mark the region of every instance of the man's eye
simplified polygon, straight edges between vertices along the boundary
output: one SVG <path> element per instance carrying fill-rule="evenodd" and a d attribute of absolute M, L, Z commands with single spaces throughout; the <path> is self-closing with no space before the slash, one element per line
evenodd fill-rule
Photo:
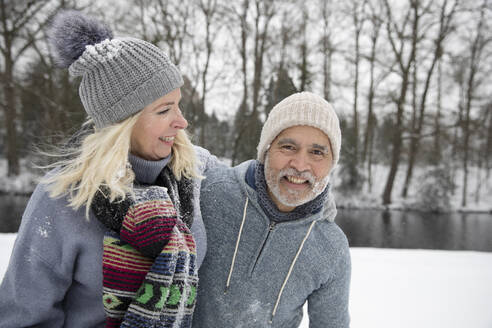
<path fill-rule="evenodd" d="M 283 145 L 282 144 L 281 149 L 289 151 L 291 151 L 295 150 L 295 147 L 291 145 Z"/>
<path fill-rule="evenodd" d="M 319 150 L 315 150 L 317 149 L 313 150 L 312 149 L 312 154 L 316 156 L 319 156 L 324 157 L 325 155 L 325 153 L 323 151 Z"/>

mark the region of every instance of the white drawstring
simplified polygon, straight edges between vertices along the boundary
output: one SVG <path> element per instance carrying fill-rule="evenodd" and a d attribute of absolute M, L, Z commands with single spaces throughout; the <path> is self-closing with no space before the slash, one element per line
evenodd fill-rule
<path fill-rule="evenodd" d="M 285 286 L 289 279 L 292 272 L 294 266 L 303 248 L 305 242 L 309 236 L 316 221 L 313 221 L 310 226 L 298 249 L 298 250 L 291 264 L 286 277 L 282 285 L 277 298 L 269 323 L 271 324 L 275 315 Z M 248 197 L 246 199 L 243 212 L 243 216 L 238 235 L 232 260 L 224 294 L 227 293 L 230 283 L 231 278 L 235 263 L 235 261 L 238 249 L 246 216 L 248 203 Z"/>
<path fill-rule="evenodd" d="M 290 276 L 294 266 L 300 253 L 301 252 L 305 242 L 309 236 L 313 227 L 316 222 L 317 221 L 313 221 L 310 226 L 303 240 L 302 241 L 290 267 L 286 277 L 282 285 L 275 304 L 269 323 L 271 324 L 275 315 L 283 290 Z"/>
<path fill-rule="evenodd" d="M 234 267 L 235 261 L 241 236 L 243 227 L 245 221 L 247 209 L 248 201 L 248 197 L 246 197 L 246 201 L 244 206 L 242 222 L 241 223 L 240 228 L 237 239 L 234 254 L 232 260 L 228 277 L 226 284 L 226 288 L 225 289 L 224 294 L 227 293 L 230 283 L 230 281 Z"/>

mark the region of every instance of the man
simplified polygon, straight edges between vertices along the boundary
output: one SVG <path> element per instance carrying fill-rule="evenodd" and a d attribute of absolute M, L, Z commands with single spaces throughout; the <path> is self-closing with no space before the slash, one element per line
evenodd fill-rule
<path fill-rule="evenodd" d="M 202 182 L 201 207 L 207 233 L 208 250 L 205 260 L 199 271 L 200 280 L 197 304 L 193 321 L 193 328 L 252 327 L 298 327 L 301 321 L 303 304 L 307 301 L 310 327 L 349 327 L 348 301 L 351 265 L 347 238 L 334 221 L 336 211 L 329 184 L 329 175 L 339 158 L 341 136 L 338 118 L 329 103 L 312 93 L 304 92 L 289 96 L 274 107 L 263 127 L 259 144 L 257 161 L 247 161 L 233 168 L 219 167 L 206 173 L 207 178 Z"/>

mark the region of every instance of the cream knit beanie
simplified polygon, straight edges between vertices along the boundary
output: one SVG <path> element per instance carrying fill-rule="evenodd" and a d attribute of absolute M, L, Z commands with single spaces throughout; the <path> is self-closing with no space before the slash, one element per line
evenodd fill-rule
<path fill-rule="evenodd" d="M 319 129 L 327 135 L 331 144 L 333 155 L 333 167 L 335 167 L 339 159 L 341 143 L 341 132 L 338 117 L 331 105 L 321 97 L 310 92 L 300 92 L 292 95 L 284 99 L 272 109 L 262 129 L 260 140 L 257 149 L 258 154 L 257 159 L 263 164 L 266 152 L 277 135 L 287 128 L 299 125 L 304 125 L 314 127 Z"/>

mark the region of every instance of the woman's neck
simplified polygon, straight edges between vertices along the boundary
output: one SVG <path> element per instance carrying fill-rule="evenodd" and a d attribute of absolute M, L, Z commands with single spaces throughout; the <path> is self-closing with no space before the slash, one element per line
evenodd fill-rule
<path fill-rule="evenodd" d="M 168 163 L 172 156 L 172 154 L 160 160 L 156 161 L 150 161 L 137 156 L 130 153 L 128 158 L 136 177 L 136 180 L 141 183 L 148 184 L 153 184 L 156 180 L 160 173 Z"/>

